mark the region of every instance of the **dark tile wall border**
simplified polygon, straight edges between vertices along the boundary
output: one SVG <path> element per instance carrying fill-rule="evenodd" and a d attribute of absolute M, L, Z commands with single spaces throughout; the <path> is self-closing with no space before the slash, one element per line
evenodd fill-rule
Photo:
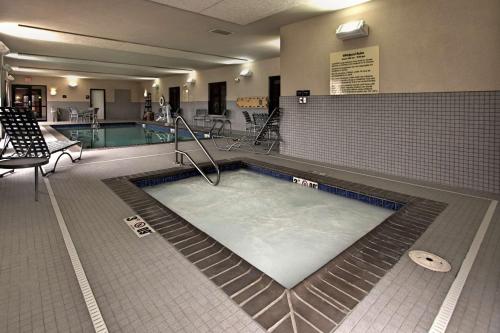
<path fill-rule="evenodd" d="M 400 209 L 338 256 L 293 288 L 286 289 L 209 236 L 198 229 L 140 189 L 136 184 L 149 184 L 154 178 L 169 181 L 193 176 L 197 170 L 190 168 L 176 168 L 107 179 L 102 181 L 143 218 L 161 235 L 200 270 L 267 331 L 278 332 L 332 332 L 373 287 L 398 261 L 442 211 L 446 208 L 446 204 L 328 177 L 248 159 L 217 161 L 222 169 L 232 169 L 247 165 L 263 168 L 276 176 L 291 175 L 311 180 L 328 186 L 404 204 Z M 209 165 L 205 164 L 201 167 L 209 171 Z"/>
<path fill-rule="evenodd" d="M 364 192 L 353 191 L 337 186 L 324 184 L 319 182 L 318 189 L 333 194 L 360 201 L 364 203 L 397 211 L 405 204 L 393 200 L 389 200 L 368 194 Z M 276 178 L 291 182 L 294 177 L 298 177 L 296 174 L 288 173 L 267 168 L 262 166 L 246 163 L 242 161 L 235 161 L 237 162 L 224 164 L 220 167 L 220 171 L 236 170 L 240 168 L 248 169 L 258 173 L 264 174 Z M 191 177 L 197 176 L 200 174 L 195 170 L 191 171 L 180 172 L 174 175 L 148 177 L 132 181 L 137 186 L 141 188 L 179 180 Z M 208 167 L 209 172 L 215 172 L 215 169 Z"/>
<path fill-rule="evenodd" d="M 282 114 L 280 154 L 329 163 L 336 165 L 362 169 L 453 186 L 500 194 L 500 91 L 476 92 L 397 93 L 389 94 L 330 96 L 311 96 L 306 104 L 298 104 L 295 96 L 281 97 L 280 102 L 284 110 Z"/>

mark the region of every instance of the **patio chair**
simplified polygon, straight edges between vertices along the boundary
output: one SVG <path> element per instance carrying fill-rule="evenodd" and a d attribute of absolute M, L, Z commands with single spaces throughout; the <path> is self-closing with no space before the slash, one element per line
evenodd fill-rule
<path fill-rule="evenodd" d="M 258 128 L 262 128 L 267 120 L 269 116 L 267 113 L 254 113 L 253 115 L 252 113 L 253 122 Z"/>
<path fill-rule="evenodd" d="M 253 132 L 247 132 L 243 137 L 219 135 L 221 134 L 210 131 L 210 135 L 214 144 L 217 149 L 225 151 L 229 151 L 237 149 L 246 150 L 242 147 L 248 147 L 250 152 L 269 154 L 280 140 L 279 122 L 280 120 L 281 109 L 277 107 L 268 115 L 262 114 L 262 116 L 258 115 L 255 117 L 262 125 Z M 225 139 L 225 145 L 220 145 L 222 144 L 216 140 L 218 139 Z M 259 120 L 264 117 L 263 121 Z"/>
<path fill-rule="evenodd" d="M 265 121 L 259 130 L 254 142 L 254 145 L 258 145 L 263 143 L 267 141 L 271 143 L 271 148 L 268 150 L 270 151 L 274 145 L 278 142 L 280 137 L 279 126 L 280 117 L 281 109 L 279 108 L 275 108 L 268 117 L 265 117 Z"/>
<path fill-rule="evenodd" d="M 204 128 L 207 121 L 209 122 L 210 120 L 208 116 L 208 110 L 206 109 L 196 109 L 195 112 L 195 116 L 193 117 L 194 123 L 195 121 L 195 126 L 198 126 L 198 122 L 201 121 L 202 123 L 202 127 Z"/>
<path fill-rule="evenodd" d="M 75 120 L 78 122 L 90 122 L 92 121 L 93 113 L 93 108 L 88 108 L 87 110 L 81 111 L 76 108 L 72 107 L 68 107 L 69 112 L 70 122 L 74 122 L 72 121 Z"/>
<path fill-rule="evenodd" d="M 229 116 L 230 110 L 225 108 L 221 115 L 211 115 L 209 116 L 212 123 L 212 126 L 210 130 L 210 134 L 221 135 L 226 135 L 226 131 L 228 128 L 230 136 L 232 133 L 232 124 L 230 118 L 229 120 Z M 226 127 L 227 124 L 229 128 Z"/>
<path fill-rule="evenodd" d="M 251 135 L 251 134 L 255 135 L 256 133 L 260 128 L 259 126 L 255 124 L 248 112 L 249 111 L 243 110 L 242 113 L 245 119 L 245 130 L 247 135 Z"/>
<path fill-rule="evenodd" d="M 69 115 L 69 121 L 71 122 L 76 121 L 74 122 L 78 122 L 80 117 L 80 114 L 78 110 L 72 107 L 67 108 Z"/>
<path fill-rule="evenodd" d="M 30 111 L 26 112 L 29 116 L 31 121 L 27 122 L 21 117 L 11 117 L 9 113 L 3 111 L 6 108 L 0 108 L 0 120 L 7 133 L 2 150 L 0 152 L 0 169 L 8 169 L 9 171 L 0 174 L 0 179 L 9 173 L 13 173 L 15 169 L 29 168 L 33 167 L 35 179 L 35 201 L 38 201 L 38 169 L 49 163 L 50 152 L 42 135 L 37 133 L 36 129 L 32 125 L 33 123 L 37 125 L 35 115 Z M 15 140 L 19 150 L 14 149 L 14 152 L 8 156 L 6 154 L 9 143 L 13 142 L 8 133 L 8 130 L 14 127 L 18 132 L 22 133 L 21 137 Z"/>
<path fill-rule="evenodd" d="M 41 157 L 50 158 L 52 154 L 60 153 L 52 169 L 48 171 L 44 170 L 40 164 L 39 167 L 43 177 L 55 172 L 58 162 L 63 155 L 68 155 L 73 163 L 81 159 L 83 148 L 83 144 L 79 141 L 62 140 L 46 142 L 36 119 L 31 111 L 17 109 L 10 107 L 0 107 L 0 122 L 4 129 L 7 136 L 3 152 L 7 149 L 9 142 L 14 150 L 14 155 L 10 157 L 24 157 L 36 158 Z M 67 151 L 70 147 L 80 145 L 79 157 L 75 158 Z"/>
<path fill-rule="evenodd" d="M 176 110 L 171 109 L 173 110 L 171 112 L 173 120 L 174 119 L 178 117 L 176 116 L 182 115 L 182 110 L 179 106 Z"/>

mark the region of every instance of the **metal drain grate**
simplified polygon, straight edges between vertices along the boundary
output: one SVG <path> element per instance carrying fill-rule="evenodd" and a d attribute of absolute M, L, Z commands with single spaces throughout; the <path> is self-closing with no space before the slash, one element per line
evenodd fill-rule
<path fill-rule="evenodd" d="M 417 250 L 413 250 L 409 252 L 409 257 L 417 264 L 423 267 L 433 271 L 440 272 L 447 272 L 451 270 L 451 265 L 444 259 L 434 254 L 425 251 Z"/>

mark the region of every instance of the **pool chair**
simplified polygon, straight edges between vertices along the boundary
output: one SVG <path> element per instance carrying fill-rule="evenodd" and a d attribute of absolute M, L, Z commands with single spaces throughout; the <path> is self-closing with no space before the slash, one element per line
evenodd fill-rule
<path fill-rule="evenodd" d="M 229 118 L 230 110 L 225 108 L 221 115 L 211 115 L 209 119 L 212 123 L 212 126 L 210 130 L 210 134 L 221 135 L 226 135 L 227 130 L 230 136 L 232 133 L 232 124 Z"/>
<path fill-rule="evenodd" d="M 210 118 L 208 116 L 208 110 L 206 109 L 196 109 L 195 111 L 195 115 L 193 118 L 195 125 L 195 126 L 199 127 L 198 126 L 199 121 L 201 121 L 201 127 L 205 127 L 206 122 L 210 122 Z"/>
<path fill-rule="evenodd" d="M 255 124 L 248 112 L 249 111 L 244 110 L 242 113 L 245 119 L 245 130 L 247 135 L 255 135 L 259 128 L 259 126 Z"/>
<path fill-rule="evenodd" d="M 83 144 L 79 141 L 62 140 L 46 142 L 38 123 L 33 113 L 29 110 L 23 110 L 10 107 L 0 107 L 0 122 L 7 136 L 5 140 L 3 152 L 6 150 L 9 144 L 13 147 L 14 153 L 10 158 L 50 158 L 53 154 L 60 153 L 52 169 L 46 172 L 41 166 L 45 164 L 38 165 L 43 176 L 50 174 L 55 172 L 58 162 L 63 155 L 68 155 L 73 163 L 81 159 L 83 148 Z M 67 151 L 69 148 L 80 145 L 80 149 L 79 156 L 75 158 Z"/>
<path fill-rule="evenodd" d="M 80 114 L 78 110 L 76 108 L 70 107 L 68 109 L 69 117 L 69 121 L 71 122 L 76 121 L 74 122 L 78 122 L 80 118 Z"/>
<path fill-rule="evenodd" d="M 255 132 L 247 131 L 245 135 L 241 137 L 231 136 L 225 136 L 211 131 L 211 138 L 216 148 L 220 150 L 227 151 L 241 149 L 239 150 L 248 151 L 259 154 L 260 153 L 269 154 L 280 140 L 279 124 L 281 111 L 281 108 L 275 108 L 270 115 L 265 115 L 265 119 L 261 121 L 261 125 L 256 125 L 256 128 Z M 225 145 L 221 143 L 225 141 Z"/>
<path fill-rule="evenodd" d="M 91 122 L 92 118 L 92 114 L 90 110 L 93 108 L 89 108 L 89 110 L 85 111 L 81 111 L 76 108 L 72 107 L 68 107 L 69 117 L 69 121 L 71 122 L 75 121 L 76 122 Z"/>
<path fill-rule="evenodd" d="M 182 109 L 179 107 L 175 110 L 172 109 L 171 114 L 173 119 L 176 119 L 177 117 L 182 115 Z"/>

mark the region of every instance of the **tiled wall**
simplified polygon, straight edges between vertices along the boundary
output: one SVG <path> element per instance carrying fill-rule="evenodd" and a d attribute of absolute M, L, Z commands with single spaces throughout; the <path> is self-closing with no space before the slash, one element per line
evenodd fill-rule
<path fill-rule="evenodd" d="M 399 176 L 477 190 L 500 193 L 500 91 L 485 92 L 409 93 L 345 96 L 311 96 L 306 105 L 298 104 L 295 96 L 281 97 L 281 105 L 284 110 L 281 124 L 282 140 L 279 150 L 282 154 L 339 165 L 374 171 Z"/>

